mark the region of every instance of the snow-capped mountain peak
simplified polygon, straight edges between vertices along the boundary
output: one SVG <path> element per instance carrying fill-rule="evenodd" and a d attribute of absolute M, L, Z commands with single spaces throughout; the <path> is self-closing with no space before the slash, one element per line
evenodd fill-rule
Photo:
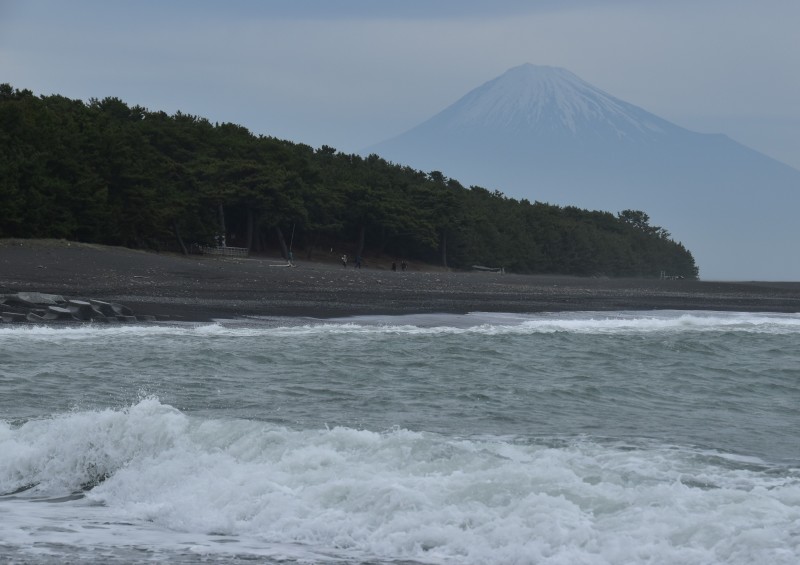
<path fill-rule="evenodd" d="M 557 67 L 523 64 L 509 70 L 500 76 L 473 90 L 431 120 L 452 129 L 465 128 L 517 129 L 542 130 L 546 132 L 567 130 L 575 134 L 587 129 L 606 129 L 621 137 L 634 133 L 662 132 L 671 126 L 659 118 L 637 107 L 622 101 L 589 84 L 567 70 Z"/>

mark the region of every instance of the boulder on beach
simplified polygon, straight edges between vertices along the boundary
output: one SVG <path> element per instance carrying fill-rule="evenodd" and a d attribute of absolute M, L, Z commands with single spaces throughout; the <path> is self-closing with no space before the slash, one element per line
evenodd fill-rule
<path fill-rule="evenodd" d="M 158 320 L 155 316 L 143 315 L 135 315 L 131 309 L 124 305 L 92 299 L 70 299 L 59 295 L 36 292 L 19 292 L 11 294 L 0 294 L 0 323 L 101 322 L 150 322 Z"/>

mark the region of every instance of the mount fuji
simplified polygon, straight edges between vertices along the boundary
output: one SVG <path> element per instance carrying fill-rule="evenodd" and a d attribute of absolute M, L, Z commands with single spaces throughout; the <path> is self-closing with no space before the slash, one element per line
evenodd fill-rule
<path fill-rule="evenodd" d="M 388 160 L 426 171 L 436 170 L 465 184 L 500 190 L 509 197 L 616 212 L 626 209 L 640 209 L 650 215 L 652 223 L 666 228 L 694 254 L 702 278 L 724 280 L 800 280 L 798 212 L 800 208 L 800 172 L 722 135 L 694 133 L 596 88 L 565 69 L 527 64 L 514 68 L 475 89 L 439 113 L 405 133 L 366 149 L 363 153 L 375 153 Z"/>

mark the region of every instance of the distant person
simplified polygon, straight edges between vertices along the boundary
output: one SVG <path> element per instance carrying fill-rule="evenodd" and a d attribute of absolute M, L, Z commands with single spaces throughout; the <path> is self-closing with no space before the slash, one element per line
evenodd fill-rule
<path fill-rule="evenodd" d="M 405 260 L 402 260 L 401 263 L 401 271 L 405 272 L 407 267 L 407 264 Z"/>
<path fill-rule="evenodd" d="M 287 256 L 288 264 L 291 266 L 293 266 L 293 254 L 291 250 L 289 250 Z"/>
<path fill-rule="evenodd" d="M 396 261 L 393 261 L 391 267 L 392 271 L 396 273 L 397 267 Z"/>
<path fill-rule="evenodd" d="M 343 254 L 341 258 L 342 264 L 345 269 L 347 266 L 347 261 L 348 259 L 346 254 Z"/>
<path fill-rule="evenodd" d="M 361 267 L 361 256 L 359 255 L 357 255 L 355 259 L 355 263 L 354 267 L 360 269 Z"/>

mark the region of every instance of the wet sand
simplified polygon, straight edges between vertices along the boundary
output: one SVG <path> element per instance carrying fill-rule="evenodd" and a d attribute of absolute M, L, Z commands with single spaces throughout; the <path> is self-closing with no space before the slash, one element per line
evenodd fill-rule
<path fill-rule="evenodd" d="M 277 257 L 232 258 L 147 252 L 115 247 L 72 243 L 61 240 L 0 240 L 0 294 L 30 291 L 57 294 L 74 299 L 96 299 L 124 304 L 139 314 L 166 316 L 173 320 L 196 321 L 253 316 L 296 316 L 322 318 L 354 315 L 427 313 L 587 311 L 672 309 L 794 313 L 800 311 L 800 282 L 726 282 L 675 280 L 592 278 L 549 275 L 522 275 L 481 272 L 449 272 L 427 265 L 411 264 L 406 272 L 392 272 L 388 260 L 367 260 L 363 269 L 343 268 L 336 253 L 310 261 L 297 260 L 293 268 Z"/>

